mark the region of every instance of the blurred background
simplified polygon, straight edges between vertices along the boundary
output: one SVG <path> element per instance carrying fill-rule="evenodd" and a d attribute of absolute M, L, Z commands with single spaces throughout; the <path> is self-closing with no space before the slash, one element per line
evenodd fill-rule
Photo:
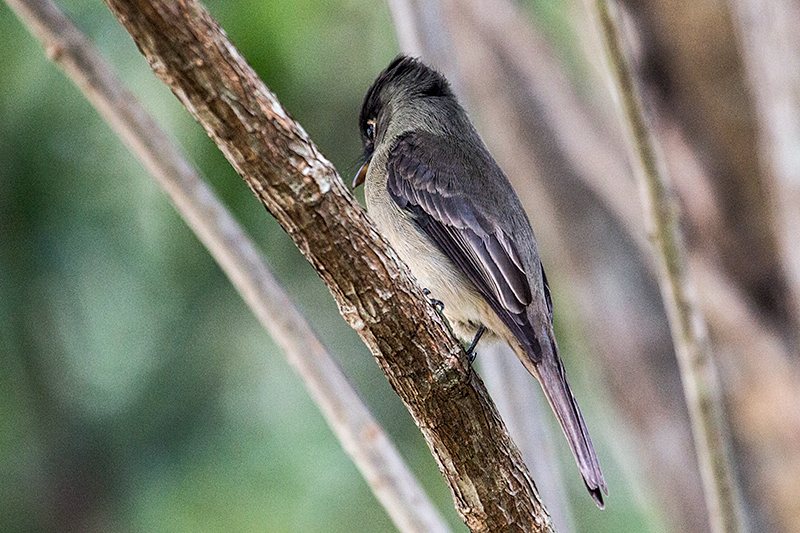
<path fill-rule="evenodd" d="M 0 2 L 0 331 L 0 529 L 7 532 L 176 531 L 374 532 L 395 530 L 280 352 L 159 188 L 6 6 Z M 491 150 L 509 175 L 531 216 L 553 291 L 557 333 L 568 372 L 595 442 L 611 492 L 604 512 L 593 507 L 558 429 L 553 437 L 566 495 L 560 531 L 709 531 L 686 408 L 641 214 L 640 199 L 602 66 L 601 50 L 578 0 L 379 2 L 360 0 L 208 0 L 206 5 L 273 92 L 349 182 L 359 165 L 358 110 L 370 82 L 404 46 L 447 73 Z M 796 7 L 756 13 L 760 1 L 625 1 L 626 38 L 671 175 L 683 217 L 691 268 L 718 362 L 738 474 L 752 531 L 800 532 L 800 381 L 797 368 L 799 175 L 798 110 Z M 63 0 L 60 5 L 95 43 L 146 108 L 185 150 L 265 254 L 272 269 L 340 363 L 453 528 L 466 532 L 420 433 L 360 339 L 342 320 L 325 286 L 196 123 L 159 81 L 105 5 L 95 0 Z"/>

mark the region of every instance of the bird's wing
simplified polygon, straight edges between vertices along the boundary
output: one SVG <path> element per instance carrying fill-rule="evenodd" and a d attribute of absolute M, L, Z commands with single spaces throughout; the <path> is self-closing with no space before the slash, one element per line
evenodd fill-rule
<path fill-rule="evenodd" d="M 390 151 L 387 163 L 388 172 L 387 189 L 390 196 L 399 207 L 410 212 L 417 223 L 439 248 L 466 276 L 523 346 L 529 348 L 528 353 L 542 354 L 525 308 L 532 302 L 531 286 L 520 256 L 512 239 L 495 221 L 494 217 L 484 212 L 464 187 L 467 172 L 501 172 L 498 168 L 485 159 L 474 161 L 472 167 L 439 137 L 427 133 L 413 132 L 401 136 Z"/>

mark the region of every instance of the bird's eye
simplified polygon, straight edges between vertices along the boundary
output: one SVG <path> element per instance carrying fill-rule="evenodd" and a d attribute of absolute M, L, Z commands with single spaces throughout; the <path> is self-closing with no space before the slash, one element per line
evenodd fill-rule
<path fill-rule="evenodd" d="M 374 123 L 370 121 L 367 125 L 365 133 L 367 138 L 370 140 L 374 140 Z"/>

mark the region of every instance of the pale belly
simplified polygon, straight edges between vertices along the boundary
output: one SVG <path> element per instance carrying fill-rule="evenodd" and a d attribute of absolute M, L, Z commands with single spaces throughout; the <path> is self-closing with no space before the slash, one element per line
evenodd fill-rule
<path fill-rule="evenodd" d="M 393 205 L 388 208 L 398 211 L 393 215 L 385 213 L 383 209 L 372 207 L 369 211 L 379 228 L 403 261 L 408 265 L 412 273 L 422 287 L 429 290 L 431 298 L 441 301 L 444 306 L 443 313 L 457 336 L 467 342 L 471 341 L 482 324 L 488 329 L 485 339 L 507 330 L 488 304 L 466 277 L 428 238 L 405 213 L 399 216 L 401 210 Z"/>

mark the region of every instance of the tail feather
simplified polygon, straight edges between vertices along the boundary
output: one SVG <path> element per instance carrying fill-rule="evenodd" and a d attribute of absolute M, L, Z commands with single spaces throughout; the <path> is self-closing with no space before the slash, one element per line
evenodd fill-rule
<path fill-rule="evenodd" d="M 594 447 L 577 403 L 566 379 L 563 365 L 557 355 L 553 358 L 545 356 L 542 361 L 536 364 L 538 379 L 549 402 L 561 426 L 581 472 L 585 485 L 600 509 L 604 508 L 603 493 L 608 494 L 607 488 Z"/>
<path fill-rule="evenodd" d="M 564 366 L 558 355 L 555 339 L 542 339 L 546 341 L 541 344 L 541 354 L 517 353 L 524 365 L 539 382 L 552 409 L 557 417 L 578 465 L 587 489 L 599 508 L 604 508 L 603 494 L 608 495 L 608 490 L 590 437 L 576 400 L 567 381 Z"/>

